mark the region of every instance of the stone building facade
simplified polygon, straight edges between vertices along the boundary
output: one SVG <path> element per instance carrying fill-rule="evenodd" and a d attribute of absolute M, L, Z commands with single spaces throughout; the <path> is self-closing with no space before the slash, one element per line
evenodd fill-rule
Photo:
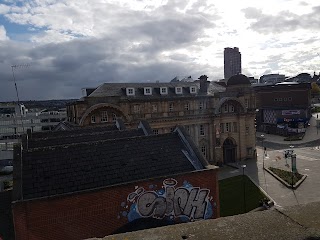
<path fill-rule="evenodd" d="M 207 76 L 203 75 L 196 81 L 189 82 L 185 81 L 157 83 L 105 83 L 94 89 L 85 89 L 86 96 L 67 106 L 68 121 L 81 126 L 113 124 L 117 118 L 121 118 L 128 128 L 133 127 L 141 120 L 147 120 L 153 130 L 154 134 L 168 133 L 174 130 L 175 126 L 183 126 L 190 135 L 198 148 L 211 164 L 229 163 L 249 158 L 255 157 L 255 128 L 254 124 L 255 114 L 255 95 L 249 80 L 246 76 L 240 74 L 232 77 L 226 82 L 226 88 L 214 82 L 207 81 Z"/>

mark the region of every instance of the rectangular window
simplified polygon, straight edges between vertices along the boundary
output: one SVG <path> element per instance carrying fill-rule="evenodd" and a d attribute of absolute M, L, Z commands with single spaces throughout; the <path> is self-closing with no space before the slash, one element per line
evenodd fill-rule
<path fill-rule="evenodd" d="M 157 106 L 158 105 L 154 104 L 152 106 L 152 112 L 157 112 Z"/>
<path fill-rule="evenodd" d="M 167 94 L 167 87 L 161 87 L 160 90 L 160 94 Z"/>
<path fill-rule="evenodd" d="M 134 89 L 135 88 L 127 88 L 126 91 L 127 91 L 127 95 L 134 95 L 135 94 Z"/>
<path fill-rule="evenodd" d="M 158 135 L 159 134 L 159 130 L 157 129 L 153 129 L 153 134 Z"/>
<path fill-rule="evenodd" d="M 248 147 L 247 150 L 247 155 L 251 156 L 253 153 L 252 147 Z"/>
<path fill-rule="evenodd" d="M 282 101 L 282 98 L 278 98 L 278 101 Z"/>
<path fill-rule="evenodd" d="M 200 125 L 199 128 L 200 137 L 201 136 L 205 136 L 205 132 L 204 125 Z"/>
<path fill-rule="evenodd" d="M 91 118 L 91 123 L 96 123 L 96 119 L 95 115 L 92 115 Z"/>
<path fill-rule="evenodd" d="M 233 122 L 233 132 L 237 132 L 237 122 Z"/>
<path fill-rule="evenodd" d="M 226 103 L 224 106 L 224 112 L 228 112 L 228 105 Z"/>
<path fill-rule="evenodd" d="M 230 112 L 234 112 L 234 106 L 232 105 L 230 105 Z"/>
<path fill-rule="evenodd" d="M 182 94 L 182 87 L 177 87 L 175 88 L 176 94 Z"/>
<path fill-rule="evenodd" d="M 245 107 L 248 108 L 249 108 L 249 100 L 247 99 L 245 99 Z"/>
<path fill-rule="evenodd" d="M 190 133 L 190 126 L 186 125 L 185 128 L 188 133 Z"/>
<path fill-rule="evenodd" d="M 171 134 L 173 132 L 175 128 L 173 127 L 171 127 L 170 130 Z"/>
<path fill-rule="evenodd" d="M 102 111 L 101 114 L 101 120 L 102 124 L 103 122 L 107 122 L 108 120 L 108 118 L 107 111 Z"/>
<path fill-rule="evenodd" d="M 204 109 L 204 103 L 205 102 L 201 101 L 199 103 L 199 108 L 200 110 Z"/>
<path fill-rule="evenodd" d="M 282 100 L 286 101 L 289 99 L 285 98 Z"/>
<path fill-rule="evenodd" d="M 249 126 L 246 126 L 245 129 L 247 136 L 249 133 Z"/>
<path fill-rule="evenodd" d="M 113 113 L 112 116 L 112 121 L 115 122 L 117 118 L 117 117 L 115 113 Z"/>
<path fill-rule="evenodd" d="M 288 101 L 292 101 L 292 97 L 288 97 Z"/>
<path fill-rule="evenodd" d="M 204 157 L 208 156 L 207 155 L 207 150 L 205 145 L 202 145 L 201 147 L 201 151 Z"/>
<path fill-rule="evenodd" d="M 226 132 L 230 132 L 230 123 L 226 123 L 225 126 L 225 130 Z"/>
<path fill-rule="evenodd" d="M 172 112 L 174 109 L 174 104 L 173 103 L 169 103 L 169 112 Z"/>
<path fill-rule="evenodd" d="M 190 89 L 190 93 L 196 93 L 196 87 L 195 86 L 191 86 Z"/>
<path fill-rule="evenodd" d="M 186 110 L 190 110 L 190 104 L 189 103 L 185 103 L 184 108 Z"/>
<path fill-rule="evenodd" d="M 274 101 L 278 101 L 278 98 L 274 98 Z"/>
<path fill-rule="evenodd" d="M 147 95 L 152 95 L 152 88 L 150 87 L 145 87 L 144 90 L 144 94 Z"/>
<path fill-rule="evenodd" d="M 224 123 L 220 123 L 220 129 L 221 133 L 224 133 Z"/>
<path fill-rule="evenodd" d="M 140 113 L 140 105 L 134 105 L 134 113 Z"/>

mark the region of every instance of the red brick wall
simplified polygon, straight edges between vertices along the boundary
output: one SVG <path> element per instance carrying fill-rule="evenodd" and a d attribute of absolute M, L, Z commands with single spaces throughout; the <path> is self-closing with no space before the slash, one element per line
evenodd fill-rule
<path fill-rule="evenodd" d="M 13 204 L 13 215 L 16 235 L 16 239 L 38 240 L 43 239 L 47 240 L 54 239 L 82 239 L 92 237 L 101 237 L 112 234 L 115 231 L 129 222 L 127 217 L 124 212 L 128 212 L 132 203 L 128 202 L 127 198 L 129 194 L 136 191 L 137 187 L 143 187 L 145 191 L 160 190 L 163 186 L 163 181 L 168 178 L 162 178 L 106 188 L 90 192 L 46 199 L 33 200 L 22 202 L 17 202 Z M 185 180 L 195 188 L 206 189 L 210 190 L 209 196 L 213 209 L 212 219 L 219 217 L 219 204 L 217 170 L 206 170 L 192 173 L 170 176 L 177 181 L 175 188 L 182 187 Z"/>

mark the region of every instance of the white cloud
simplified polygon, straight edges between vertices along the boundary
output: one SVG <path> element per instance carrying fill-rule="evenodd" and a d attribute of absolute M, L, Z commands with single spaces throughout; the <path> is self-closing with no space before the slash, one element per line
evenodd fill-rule
<path fill-rule="evenodd" d="M 5 27 L 2 25 L 0 25 L 0 41 L 9 40 L 9 38 L 7 36 Z"/>
<path fill-rule="evenodd" d="M 272 0 L 266 1 L 246 0 L 239 1 L 229 0 L 220 1 L 188 0 L 163 0 L 159 1 L 145 0 L 30 0 L 6 1 L 0 4 L 0 13 L 10 22 L 26 28 L 27 32 L 14 31 L 15 42 L 8 39 L 0 50 L 0 78 L 6 78 L 7 65 L 30 61 L 34 63 L 33 67 L 25 74 L 21 85 L 27 89 L 25 97 L 32 92 L 32 87 L 26 87 L 28 82 L 39 83 L 38 88 L 44 91 L 36 91 L 39 98 L 52 97 L 64 94 L 75 96 L 83 86 L 94 86 L 107 81 L 121 81 L 170 80 L 176 75 L 191 75 L 196 78 L 202 74 L 207 74 L 211 80 L 223 78 L 223 48 L 238 46 L 242 54 L 243 72 L 258 77 L 266 72 L 277 72 L 290 75 L 294 75 L 302 71 L 312 72 L 320 67 L 319 58 L 316 54 L 319 38 L 315 31 L 319 26 L 319 8 L 313 0 Z M 0 39 L 10 37 L 10 29 L 0 28 Z M 45 87 L 50 81 L 50 88 Z"/>

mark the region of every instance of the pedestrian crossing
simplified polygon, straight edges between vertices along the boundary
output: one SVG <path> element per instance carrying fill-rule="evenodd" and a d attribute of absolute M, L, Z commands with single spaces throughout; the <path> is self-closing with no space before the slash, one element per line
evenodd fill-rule
<path fill-rule="evenodd" d="M 318 151 L 320 150 L 320 147 L 307 147 L 303 148 L 298 148 L 294 149 L 294 152 L 296 155 L 297 160 L 302 159 L 300 160 L 313 161 L 320 161 L 320 156 Z M 274 152 L 280 153 L 281 158 L 284 158 L 283 153 L 284 150 L 277 150 Z"/>

